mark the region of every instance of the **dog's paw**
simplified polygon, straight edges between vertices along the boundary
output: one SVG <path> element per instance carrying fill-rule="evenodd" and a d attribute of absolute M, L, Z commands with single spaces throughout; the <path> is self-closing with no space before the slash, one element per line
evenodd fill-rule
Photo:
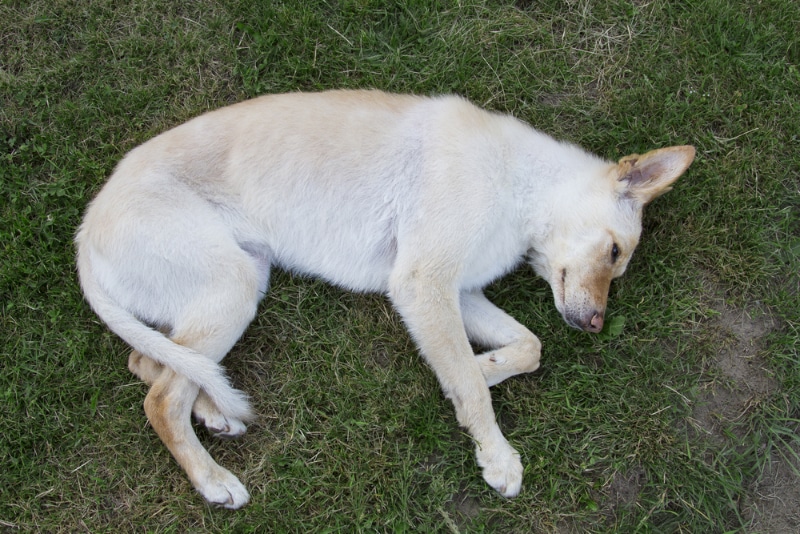
<path fill-rule="evenodd" d="M 246 424 L 240 420 L 224 416 L 207 396 L 201 394 L 195 402 L 192 411 L 197 422 L 206 426 L 209 431 L 215 437 L 225 439 L 230 439 L 238 437 L 246 433 Z"/>
<path fill-rule="evenodd" d="M 521 492 L 523 469 L 519 454 L 508 443 L 493 449 L 478 447 L 476 454 L 478 464 L 483 470 L 483 479 L 499 493 L 505 497 L 509 498 L 517 496 Z"/>
<path fill-rule="evenodd" d="M 220 415 L 219 419 L 210 422 L 206 419 L 205 424 L 207 428 L 211 433 L 213 437 L 223 439 L 232 439 L 237 438 L 245 434 L 247 429 L 246 425 L 241 420 L 228 418 Z"/>
<path fill-rule="evenodd" d="M 250 497 L 247 490 L 237 477 L 222 467 L 216 466 L 216 469 L 201 481 L 195 482 L 195 487 L 200 494 L 211 504 L 229 509 L 238 509 L 248 503 Z"/>
<path fill-rule="evenodd" d="M 491 387 L 513 376 L 523 373 L 528 373 L 536 371 L 540 367 L 541 349 L 541 342 L 531 333 L 530 337 L 509 345 L 475 356 L 486 380 L 487 386 Z"/>

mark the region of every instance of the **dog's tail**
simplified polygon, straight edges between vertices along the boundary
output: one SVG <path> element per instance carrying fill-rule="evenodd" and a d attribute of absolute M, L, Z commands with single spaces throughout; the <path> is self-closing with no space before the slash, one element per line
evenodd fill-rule
<path fill-rule="evenodd" d="M 148 326 L 113 300 L 97 280 L 92 270 L 91 262 L 86 251 L 79 248 L 77 263 L 80 281 L 85 297 L 93 309 L 112 331 L 139 352 L 185 377 L 205 391 L 224 416 L 244 420 L 252 419 L 252 413 L 246 394 L 232 387 L 221 366 L 202 354 L 187 347 L 177 344 L 164 335 Z"/>

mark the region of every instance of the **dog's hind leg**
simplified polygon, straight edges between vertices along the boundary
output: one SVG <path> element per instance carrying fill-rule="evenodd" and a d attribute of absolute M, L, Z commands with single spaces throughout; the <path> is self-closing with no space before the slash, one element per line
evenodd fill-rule
<path fill-rule="evenodd" d="M 160 375 L 163 370 L 163 366 L 134 349 L 129 356 L 128 363 L 128 367 L 130 371 L 147 385 L 152 386 L 155 381 Z"/>
<path fill-rule="evenodd" d="M 229 439 L 240 437 L 246 433 L 247 427 L 244 421 L 234 418 L 226 416 L 220 412 L 218 408 L 208 396 L 201 389 L 192 409 L 192 413 L 196 421 L 201 424 L 205 425 L 209 432 L 216 438 Z"/>
<path fill-rule="evenodd" d="M 237 246 L 235 250 L 228 250 L 227 255 L 219 260 L 232 265 L 238 265 L 239 269 L 228 269 L 225 275 L 219 274 L 214 277 L 214 284 L 218 285 L 217 293 L 225 293 L 225 299 L 210 294 L 208 302 L 217 302 L 219 306 L 224 308 L 226 300 L 233 300 L 227 305 L 231 310 L 222 309 L 218 317 L 224 320 L 233 319 L 227 323 L 233 329 L 235 337 L 230 343 L 224 342 L 211 353 L 200 351 L 219 362 L 229 350 L 255 315 L 255 306 L 267 291 L 270 265 L 268 258 L 263 253 L 253 252 Z M 200 390 L 193 405 L 192 412 L 197 422 L 204 425 L 215 438 L 233 438 L 243 435 L 246 431 L 245 421 L 224 415 L 204 391 Z M 148 385 L 153 385 L 164 369 L 162 365 L 138 351 L 134 350 L 129 355 L 128 366 L 130 371 Z M 196 306 L 198 325 L 207 322 L 210 311 L 205 309 L 200 297 Z M 158 328 L 162 333 L 169 336 L 171 328 Z M 226 276 L 233 274 L 232 278 L 225 282 Z M 237 297 L 236 291 L 240 291 Z"/>
<path fill-rule="evenodd" d="M 228 439 L 238 437 L 244 434 L 247 428 L 243 421 L 223 415 L 204 391 L 200 390 L 192 409 L 192 414 L 197 422 L 205 425 L 211 434 L 215 437 Z M 162 365 L 135 350 L 130 353 L 128 364 L 129 370 L 147 384 L 152 386 L 164 369 Z"/>
<path fill-rule="evenodd" d="M 489 301 L 480 290 L 460 293 L 460 305 L 465 328 L 470 341 L 492 350 L 476 356 L 488 386 L 493 386 L 512 376 L 537 370 L 540 364 L 541 346 L 539 339 L 526 328 L 502 310 Z"/>
<path fill-rule="evenodd" d="M 249 494 L 237 477 L 214 461 L 199 441 L 190 423 L 190 412 L 198 393 L 198 387 L 187 378 L 166 367 L 156 380 L 146 398 L 144 406 L 149 420 L 158 435 L 187 474 L 194 487 L 210 503 L 233 509 L 239 508 L 248 502 Z"/>
<path fill-rule="evenodd" d="M 191 413 L 200 389 L 186 377 L 179 375 L 165 366 L 154 382 L 145 400 L 144 407 L 151 425 L 187 474 L 195 488 L 209 502 L 233 509 L 239 508 L 248 502 L 249 496 L 246 489 L 236 477 L 214 461 L 197 438 L 191 424 Z M 209 331 L 207 325 L 197 325 L 198 329 L 193 331 L 187 328 L 177 332 L 173 339 L 177 343 L 187 346 L 205 355 L 211 354 L 215 357 L 225 353 L 235 342 L 243 328 L 230 329 L 226 332 L 218 329 Z M 245 326 L 250 321 L 243 321 Z M 225 317 L 226 322 L 231 317 Z"/>
<path fill-rule="evenodd" d="M 236 258 L 228 257 L 214 271 L 213 276 L 198 286 L 194 301 L 186 304 L 182 315 L 174 322 L 170 338 L 176 343 L 190 348 L 202 355 L 218 362 L 230 350 L 254 316 L 260 295 L 259 273 L 251 258 L 243 256 Z M 246 489 L 236 477 L 214 461 L 197 438 L 191 424 L 191 411 L 197 404 L 199 388 L 186 377 L 165 366 L 154 382 L 145 400 L 145 411 L 154 429 L 187 474 L 195 488 L 209 502 L 233 509 L 239 508 L 248 502 L 249 496 Z M 215 406 L 208 400 L 214 414 L 236 411 L 229 407 Z"/>

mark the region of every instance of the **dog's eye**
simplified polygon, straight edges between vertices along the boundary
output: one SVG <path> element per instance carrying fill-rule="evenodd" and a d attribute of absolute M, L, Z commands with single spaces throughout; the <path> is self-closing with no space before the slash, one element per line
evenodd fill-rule
<path fill-rule="evenodd" d="M 611 255 L 612 263 L 617 261 L 618 258 L 620 254 L 620 251 L 618 246 L 615 242 L 612 246 Z"/>

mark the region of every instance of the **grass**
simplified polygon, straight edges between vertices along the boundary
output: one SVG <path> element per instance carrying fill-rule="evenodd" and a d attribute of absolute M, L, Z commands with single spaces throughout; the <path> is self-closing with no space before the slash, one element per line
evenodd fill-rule
<path fill-rule="evenodd" d="M 797 530 L 800 495 L 790 486 L 779 491 L 783 509 L 762 496 L 779 470 L 796 485 L 800 388 L 798 313 L 800 130 L 800 6 L 787 0 L 662 2 L 480 2 L 380 2 L 372 0 L 238 3 L 83 0 L 48 2 L 33 0 L 0 4 L 0 507 L 0 525 L 11 531 L 455 532 L 772 532 Z M 127 347 L 101 325 L 82 300 L 74 272 L 72 237 L 86 205 L 125 152 L 156 134 L 202 112 L 263 93 L 365 86 L 421 94 L 455 92 L 491 109 L 506 112 L 609 158 L 670 144 L 692 143 L 699 157 L 673 192 L 656 201 L 645 215 L 645 237 L 626 275 L 612 286 L 609 322 L 618 327 L 595 337 L 570 330 L 557 315 L 546 284 L 523 269 L 490 287 L 490 297 L 540 336 L 545 347 L 542 370 L 492 389 L 497 418 L 526 465 L 523 494 L 505 501 L 486 487 L 474 462 L 471 445 L 389 304 L 382 297 L 348 294 L 327 285 L 279 273 L 252 326 L 225 362 L 235 382 L 251 394 L 260 417 L 238 442 L 218 442 L 199 432 L 215 459 L 242 477 L 253 495 L 250 505 L 235 513 L 206 506 L 147 424 L 140 404 L 147 390 L 126 371 Z M 751 374 L 738 375 L 721 365 L 720 355 L 741 350 Z M 724 320 L 728 315 L 743 317 L 750 331 Z M 755 377 L 769 386 L 754 390 Z"/>

